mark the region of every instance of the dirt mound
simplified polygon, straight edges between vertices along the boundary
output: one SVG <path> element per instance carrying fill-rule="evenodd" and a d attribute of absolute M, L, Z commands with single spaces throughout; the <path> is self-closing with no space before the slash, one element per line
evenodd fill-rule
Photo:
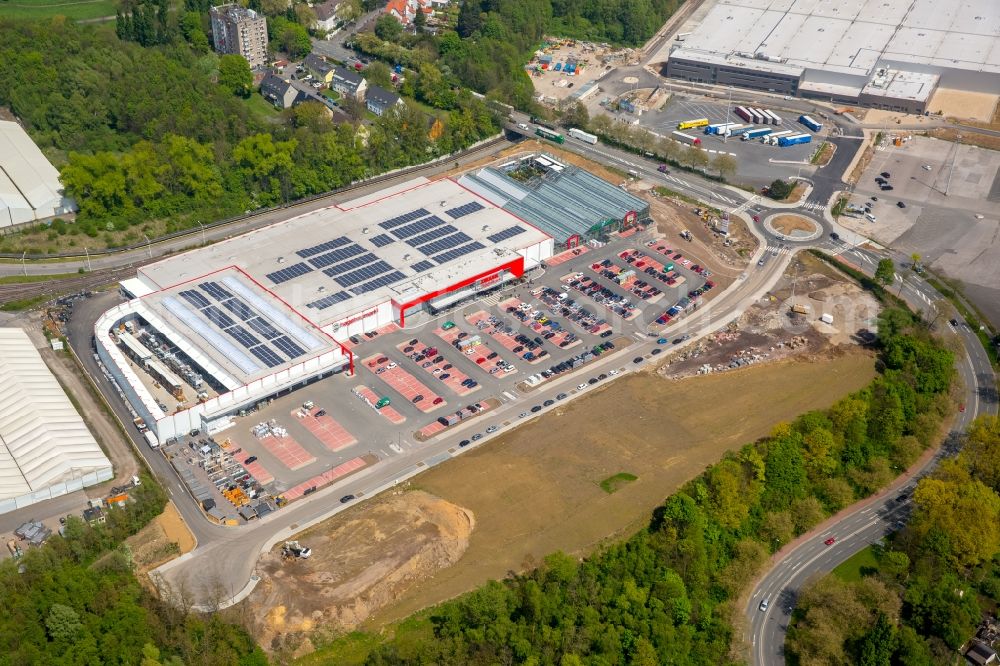
<path fill-rule="evenodd" d="M 352 511 L 300 536 L 300 543 L 313 549 L 310 559 L 283 559 L 280 546 L 261 558 L 258 569 L 262 579 L 250 599 L 250 606 L 258 625 L 257 638 L 266 649 L 289 650 L 299 653 L 311 650 L 310 639 L 315 632 L 331 635 L 352 630 L 376 610 L 394 601 L 412 586 L 457 561 L 465 551 L 475 524 L 473 515 L 463 508 L 422 491 L 399 493 L 366 504 L 362 510 Z"/>

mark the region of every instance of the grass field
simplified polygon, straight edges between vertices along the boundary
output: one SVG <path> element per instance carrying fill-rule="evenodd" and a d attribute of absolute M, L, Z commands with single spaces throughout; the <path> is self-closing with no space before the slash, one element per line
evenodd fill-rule
<path fill-rule="evenodd" d="M 31 19 L 42 19 L 60 15 L 79 20 L 114 17 L 119 3 L 115 0 L 0 0 L 0 17 L 7 17 Z"/>
<path fill-rule="evenodd" d="M 670 381 L 645 372 L 630 375 L 506 434 L 488 445 L 434 468 L 413 481 L 415 486 L 472 511 L 477 522 L 467 551 L 458 563 L 442 571 L 372 617 L 364 628 L 372 630 L 491 580 L 535 565 L 555 549 L 582 556 L 606 540 L 624 537 L 647 525 L 651 511 L 679 486 L 721 458 L 724 452 L 766 435 L 776 423 L 824 406 L 868 383 L 874 375 L 874 358 L 856 349 L 832 359 L 788 362 L 757 366 L 738 371 Z M 610 494 L 601 488 L 601 483 L 627 469 L 639 476 Z M 624 409 L 629 415 L 629 429 L 619 427 Z"/>
<path fill-rule="evenodd" d="M 601 481 L 600 486 L 603 490 L 609 494 L 612 494 L 626 485 L 631 482 L 637 480 L 638 477 L 630 473 L 621 472 Z"/>
<path fill-rule="evenodd" d="M 877 563 L 874 555 L 873 548 L 870 546 L 860 551 L 838 566 L 833 570 L 833 574 L 845 582 L 857 582 L 861 580 L 866 571 L 877 567 Z"/>

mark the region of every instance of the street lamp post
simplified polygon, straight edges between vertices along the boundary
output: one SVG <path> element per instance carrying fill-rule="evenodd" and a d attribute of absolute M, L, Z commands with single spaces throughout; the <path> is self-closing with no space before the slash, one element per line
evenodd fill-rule
<path fill-rule="evenodd" d="M 202 239 L 202 244 L 205 245 L 207 244 L 206 240 L 205 231 L 204 225 L 199 221 L 201 220 L 197 220 L 197 224 L 199 225 L 201 231 Z"/>
<path fill-rule="evenodd" d="M 151 244 L 151 242 L 145 234 L 143 234 L 143 238 L 146 240 L 147 244 L 147 248 L 148 254 L 150 259 L 152 259 Z"/>
<path fill-rule="evenodd" d="M 87 268 L 88 272 L 91 272 L 92 270 L 91 262 L 89 256 L 89 252 L 88 248 L 85 247 L 85 252 L 87 264 Z"/>
<path fill-rule="evenodd" d="M 22 266 L 22 270 L 25 277 L 27 277 L 26 266 L 25 261 L 26 253 L 26 249 L 22 254 L 22 260 L 21 258 Z"/>
<path fill-rule="evenodd" d="M 731 101 L 733 88 L 732 85 L 728 87 L 729 92 L 728 97 L 726 117 L 726 124 L 728 125 L 730 118 Z M 728 133 L 728 129 L 723 134 L 723 141 L 725 144 L 727 139 Z"/>

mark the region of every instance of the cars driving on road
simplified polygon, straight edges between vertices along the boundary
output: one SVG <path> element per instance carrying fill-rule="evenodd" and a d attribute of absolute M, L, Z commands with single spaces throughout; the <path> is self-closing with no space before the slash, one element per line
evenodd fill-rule
<path fill-rule="evenodd" d="M 829 546 L 833 545 L 836 541 L 836 537 L 831 537 L 827 539 L 824 542 L 825 545 Z"/>

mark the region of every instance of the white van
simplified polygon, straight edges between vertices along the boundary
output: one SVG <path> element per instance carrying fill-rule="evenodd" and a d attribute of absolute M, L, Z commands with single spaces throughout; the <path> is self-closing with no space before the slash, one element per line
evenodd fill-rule
<path fill-rule="evenodd" d="M 869 213 L 866 213 L 865 216 L 866 219 L 873 223 L 876 222 L 876 218 L 873 214 Z"/>

